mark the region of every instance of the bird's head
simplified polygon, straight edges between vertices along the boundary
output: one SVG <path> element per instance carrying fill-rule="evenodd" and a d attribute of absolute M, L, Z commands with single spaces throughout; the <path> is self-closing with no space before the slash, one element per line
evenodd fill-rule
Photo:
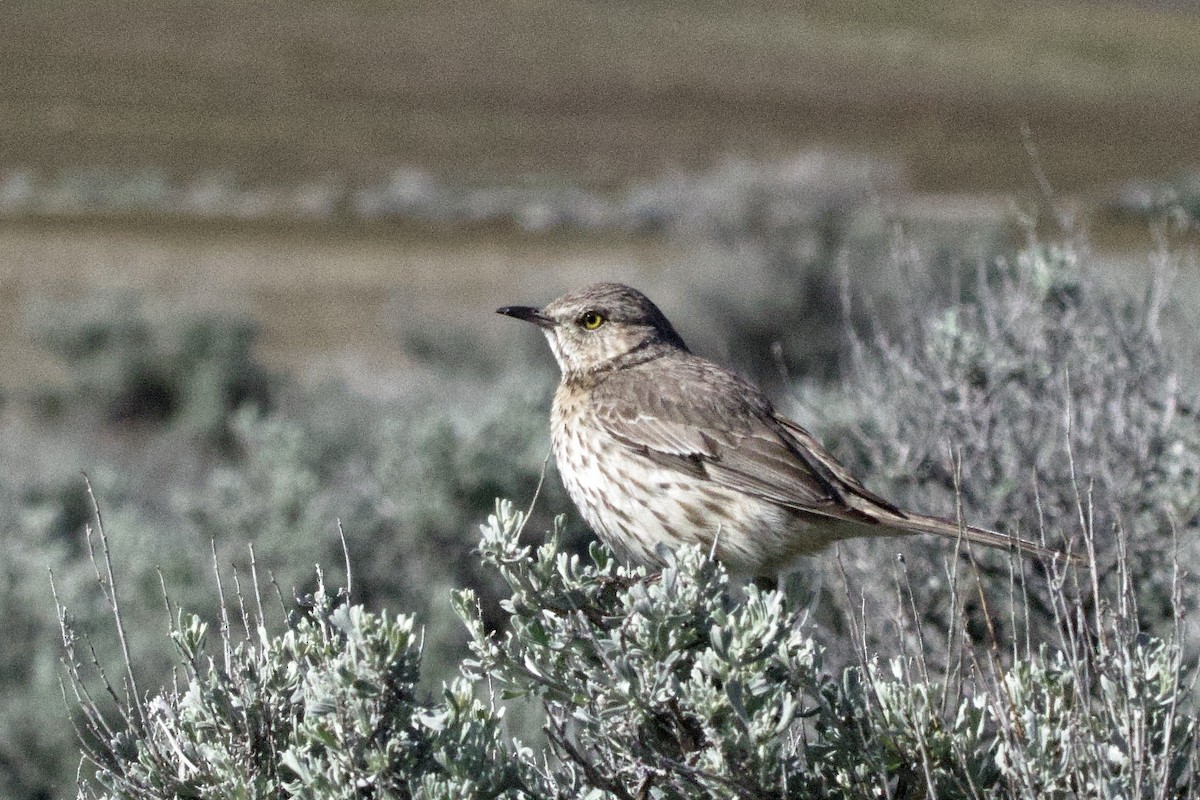
<path fill-rule="evenodd" d="M 686 345 L 657 306 L 637 290 L 618 283 L 599 283 L 564 295 L 542 308 L 519 306 L 504 306 L 496 312 L 533 323 L 543 330 L 564 376 L 569 378 L 628 365 L 656 356 L 669 349 L 687 350 Z"/>

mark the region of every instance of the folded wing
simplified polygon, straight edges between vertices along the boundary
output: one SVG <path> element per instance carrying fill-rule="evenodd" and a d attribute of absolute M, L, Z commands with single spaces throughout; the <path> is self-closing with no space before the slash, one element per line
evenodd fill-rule
<path fill-rule="evenodd" d="M 630 380 L 619 372 L 597 386 L 591 394 L 595 419 L 613 438 L 660 464 L 712 480 L 720 485 L 797 510 L 860 523 L 876 522 L 872 509 L 903 518 L 901 510 L 864 488 L 804 428 L 776 415 L 770 404 L 753 385 L 698 358 L 658 381 Z M 706 386 L 704 394 L 682 391 L 683 386 Z"/>

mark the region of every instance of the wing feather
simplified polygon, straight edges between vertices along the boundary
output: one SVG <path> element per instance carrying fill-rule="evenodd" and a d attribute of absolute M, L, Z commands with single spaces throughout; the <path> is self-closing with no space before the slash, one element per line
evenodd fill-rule
<path fill-rule="evenodd" d="M 692 474 L 701 474 L 721 485 L 797 510 L 861 522 L 877 521 L 866 511 L 873 505 L 899 514 L 898 509 L 864 489 L 804 428 L 777 416 L 767 399 L 752 385 L 702 358 L 674 359 L 668 371 L 656 370 L 654 380 L 647 380 L 634 369 L 618 371 L 592 389 L 591 401 L 596 420 L 608 434 L 659 463 Z M 706 386 L 704 393 L 681 390 L 685 387 Z M 867 504 L 848 501 L 851 494 L 866 500 Z"/>

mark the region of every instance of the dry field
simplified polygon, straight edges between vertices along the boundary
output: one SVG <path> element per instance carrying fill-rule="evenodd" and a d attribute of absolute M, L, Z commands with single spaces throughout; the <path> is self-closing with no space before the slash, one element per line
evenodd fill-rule
<path fill-rule="evenodd" d="M 498 318 L 492 313 L 497 306 L 512 302 L 546 300 L 549 292 L 600 276 L 640 283 L 662 280 L 676 262 L 677 250 L 659 241 L 617 237 L 580 239 L 498 232 L 474 236 L 393 229 L 375 233 L 209 225 L 145 226 L 42 222 L 0 226 L 0 389 L 21 390 L 64 379 L 60 366 L 33 347 L 24 333 L 41 299 L 74 299 L 91 294 L 131 290 L 169 303 L 236 310 L 250 315 L 261 323 L 260 353 L 269 366 L 314 379 L 336 375 L 374 392 L 389 392 L 388 382 L 404 380 L 403 334 L 416 329 L 464 331 L 483 347 L 496 339 Z"/>
<path fill-rule="evenodd" d="M 479 4 L 446 0 L 303 2 L 292 0 L 197 0 L 193 2 L 67 0 L 4 4 L 0 38 L 0 169 L 18 164 L 43 170 L 82 165 L 148 165 L 181 174 L 219 168 L 248 179 L 294 180 L 334 173 L 368 178 L 403 163 L 467 177 L 539 174 L 605 184 L 675 165 L 702 167 L 731 152 L 757 156 L 821 144 L 898 156 L 908 164 L 917 190 L 1008 190 L 1031 185 L 1018 134 L 1020 120 L 1030 122 L 1056 185 L 1067 192 L 1131 176 L 1158 176 L 1200 161 L 1200 18 L 1193 4 L 1051 0 L 784 2 L 526 0 Z"/>
<path fill-rule="evenodd" d="M 1128 177 L 1167 177 L 1200 161 L 1200 18 L 1189 5 L 1069 0 L 907 3 L 760 0 L 735 7 L 715 0 L 622 2 L 528 0 L 497 3 L 255 0 L 3 3 L 0 53 L 0 169 L 29 168 L 44 174 L 83 166 L 150 167 L 178 178 L 218 170 L 239 180 L 293 183 L 336 176 L 369 182 L 404 164 L 454 180 L 561 180 L 605 189 L 672 167 L 703 169 L 731 154 L 764 159 L 815 146 L 862 152 L 905 163 L 910 186 L 922 192 L 1021 193 L 1032 189 L 1031 168 L 1017 131 L 1029 122 L 1050 180 L 1064 193 L 1097 191 Z M 245 308 L 264 322 L 264 353 L 272 363 L 302 371 L 331 362 L 360 364 L 362 373 L 397 365 L 398 321 L 419 312 L 441 320 L 476 320 L 499 302 L 546 296 L 548 287 L 590 277 L 655 276 L 670 283 L 677 256 L 668 244 L 623 238 L 524 237 L 504 232 L 453 234 L 323 229 L 11 220 L 0 224 L 0 387 L 27 386 L 55 375 L 21 335 L 20 319 L 30 299 L 123 287 Z"/>

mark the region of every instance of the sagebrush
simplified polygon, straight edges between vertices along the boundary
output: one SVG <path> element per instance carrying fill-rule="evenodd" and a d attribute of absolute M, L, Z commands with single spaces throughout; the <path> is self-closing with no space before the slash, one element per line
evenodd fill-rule
<path fill-rule="evenodd" d="M 215 654 L 204 650 L 205 623 L 181 615 L 171 629 L 181 675 L 174 688 L 146 699 L 135 695 L 128 679 L 119 723 L 109 723 L 90 696 L 69 619 L 63 616 L 76 698 L 85 712 L 87 755 L 97 772 L 79 788 L 85 798 L 153 798 L 189 796 L 623 798 L 762 797 L 807 798 L 921 796 L 942 798 L 1197 797 L 1198 734 L 1190 685 L 1196 665 L 1182 657 L 1178 640 L 1145 634 L 1121 606 L 1133 593 L 1127 581 L 1111 608 L 1084 615 L 1063 580 L 1050 587 L 1064 614 L 1057 640 L 1025 647 L 1011 668 L 985 647 L 964 647 L 967 664 L 948 681 L 928 677 L 928 652 L 888 657 L 864 652 L 860 663 L 834 670 L 824 663 L 823 637 L 781 593 L 748 586 L 734 593 L 722 567 L 697 548 L 684 548 L 656 575 L 618 565 L 603 546 L 595 545 L 587 558 L 560 551 L 556 534 L 534 552 L 519 543 L 523 515 L 501 502 L 483 530 L 482 563 L 507 585 L 510 626 L 502 635 L 489 630 L 469 589 L 456 597 L 475 654 L 436 698 L 418 698 L 419 638 L 411 617 L 371 613 L 320 586 L 281 636 L 264 634 L 261 596 L 237 597 L 245 640 L 237 643 L 226 629 Z M 532 698 L 544 711 L 547 745 L 534 749 L 504 735 L 503 699 Z M 99 675 L 111 693 L 118 681 Z"/>

